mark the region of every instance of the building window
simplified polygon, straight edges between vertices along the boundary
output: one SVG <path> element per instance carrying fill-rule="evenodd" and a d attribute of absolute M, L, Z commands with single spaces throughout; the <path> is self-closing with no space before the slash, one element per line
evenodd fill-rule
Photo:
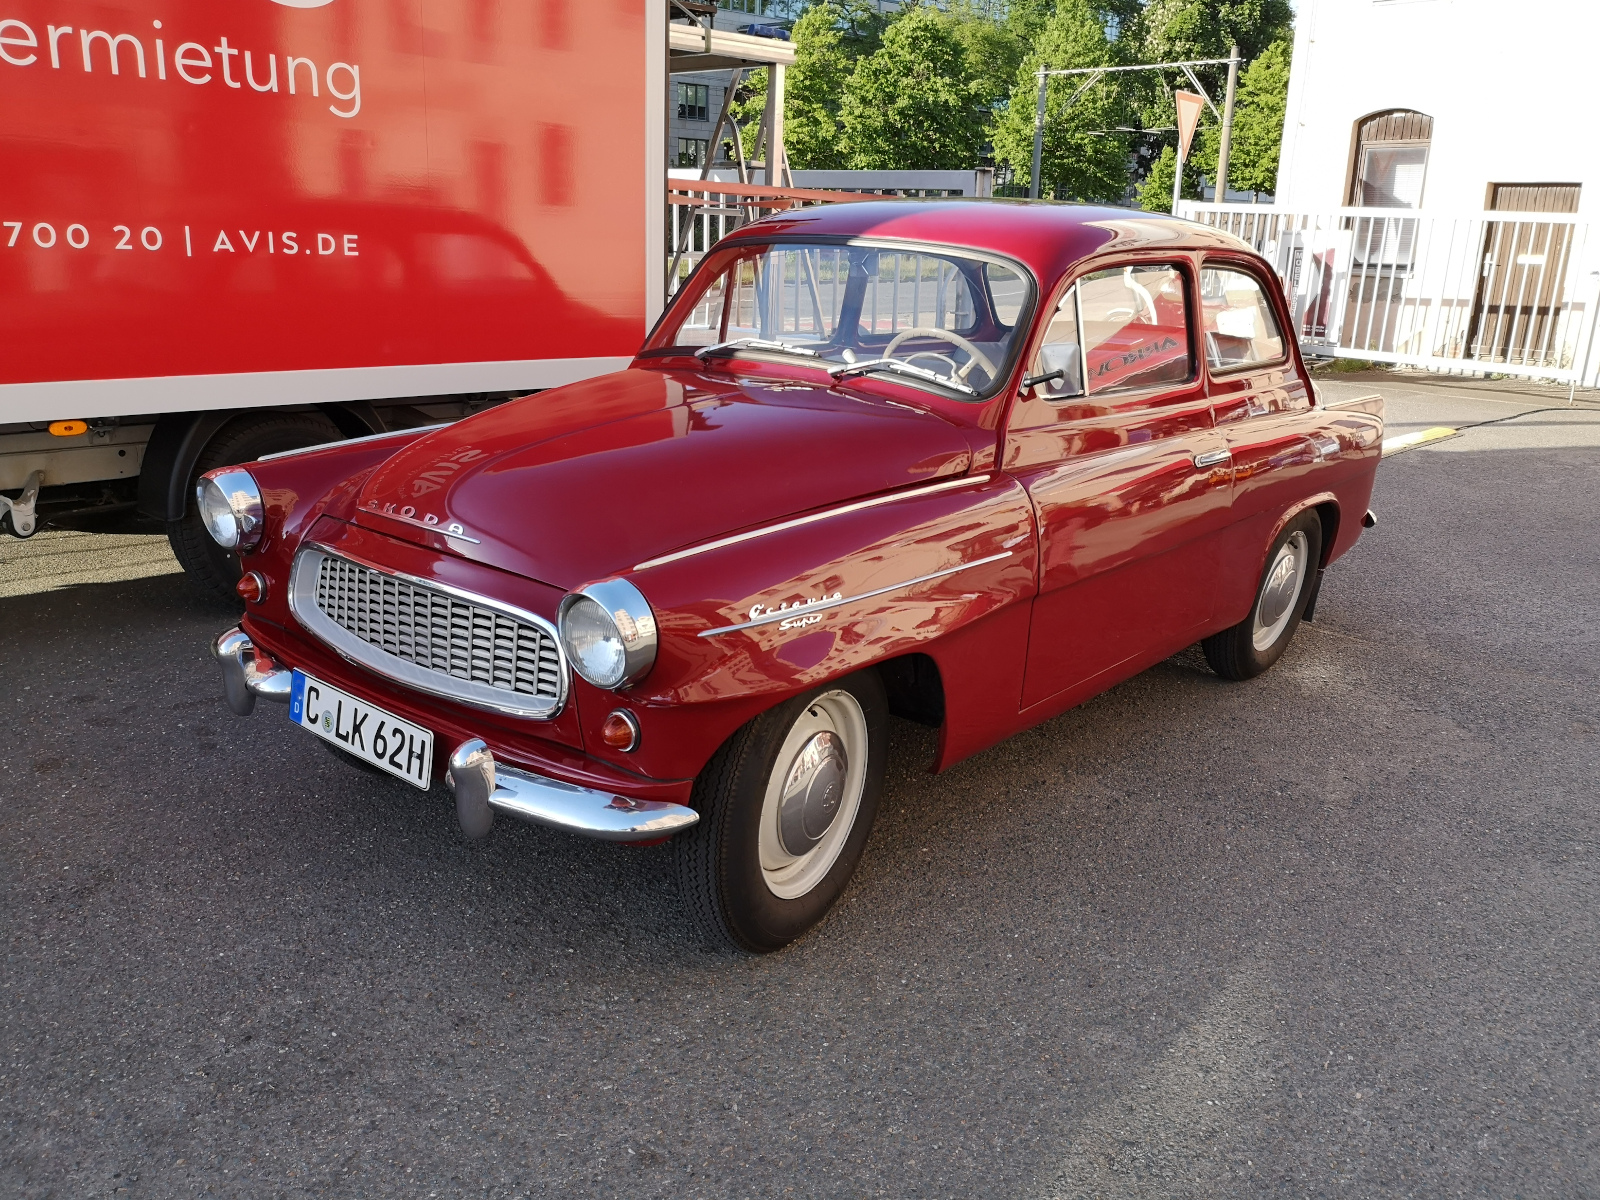
<path fill-rule="evenodd" d="M 1432 119 L 1428 115 L 1406 110 L 1392 110 L 1368 116 L 1357 122 L 1348 203 L 1359 207 L 1417 208 L 1421 203 L 1431 136 Z"/>
<path fill-rule="evenodd" d="M 709 143 L 708 139 L 686 138 L 677 138 L 676 167 L 705 167 Z"/>
<path fill-rule="evenodd" d="M 720 7 L 725 10 L 758 15 L 764 15 L 769 11 L 771 0 L 718 0 Z"/>
<path fill-rule="evenodd" d="M 708 121 L 709 85 L 680 82 L 676 84 L 677 96 L 677 115 L 680 120 Z"/>

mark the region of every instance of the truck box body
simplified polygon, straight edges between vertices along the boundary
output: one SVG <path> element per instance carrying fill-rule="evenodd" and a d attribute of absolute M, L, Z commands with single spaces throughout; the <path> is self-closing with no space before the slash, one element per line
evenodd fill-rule
<path fill-rule="evenodd" d="M 611 369 L 632 355 L 647 328 L 662 257 L 661 154 L 652 119 L 664 93 L 661 17 L 643 0 L 247 0 L 0 0 L 0 403 L 0 424 L 542 388 Z"/>

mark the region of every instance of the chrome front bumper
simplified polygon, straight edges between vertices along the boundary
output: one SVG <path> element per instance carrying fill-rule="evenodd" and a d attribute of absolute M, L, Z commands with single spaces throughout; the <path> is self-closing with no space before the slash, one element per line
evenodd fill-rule
<path fill-rule="evenodd" d="M 212 647 L 212 651 L 222 670 L 225 700 L 232 711 L 241 716 L 251 715 L 258 697 L 281 703 L 289 703 L 293 671 L 278 666 L 270 657 L 257 650 L 249 636 L 238 627 L 234 627 L 217 638 Z"/>
<path fill-rule="evenodd" d="M 483 740 L 473 739 L 461 744 L 451 756 L 445 778 L 456 798 L 458 822 L 468 838 L 481 838 L 489 832 L 496 810 L 532 823 L 602 840 L 621 842 L 659 841 L 695 824 L 700 814 L 686 806 L 668 802 L 642 800 L 596 791 L 498 764 Z"/>
<path fill-rule="evenodd" d="M 446 780 L 456 799 L 458 819 L 466 836 L 476 839 L 485 836 L 491 828 L 496 810 L 526 821 L 601 840 L 621 842 L 659 841 L 695 824 L 700 814 L 685 805 L 636 799 L 574 785 L 497 763 L 484 741 L 473 737 L 459 746 L 450 756 Z M 222 669 L 225 697 L 230 708 L 241 716 L 252 713 L 257 697 L 288 703 L 293 673 L 256 648 L 249 636 L 236 626 L 216 639 L 212 651 Z"/>

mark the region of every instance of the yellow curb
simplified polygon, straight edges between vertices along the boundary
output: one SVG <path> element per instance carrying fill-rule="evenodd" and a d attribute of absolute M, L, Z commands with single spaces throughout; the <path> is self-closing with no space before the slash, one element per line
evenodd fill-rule
<path fill-rule="evenodd" d="M 1420 445 L 1456 436 L 1459 430 L 1449 427 L 1433 427 L 1423 430 L 1385 439 L 1382 444 L 1382 456 L 1387 457 L 1393 454 L 1414 448 Z"/>

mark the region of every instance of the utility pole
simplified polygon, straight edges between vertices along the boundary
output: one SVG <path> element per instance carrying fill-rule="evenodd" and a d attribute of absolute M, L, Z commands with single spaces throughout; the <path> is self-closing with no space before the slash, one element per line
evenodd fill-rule
<path fill-rule="evenodd" d="M 1236 68 L 1238 59 L 1236 46 L 1232 58 L 1074 68 L 1052 69 L 1041 66 L 1038 71 L 1038 90 L 1029 198 L 1041 197 L 1042 158 L 1047 104 L 1047 84 L 1050 76 L 1088 76 L 1076 92 L 1061 106 L 1058 117 L 1068 113 L 1088 91 L 1106 75 L 1125 72 L 1182 69 L 1197 90 L 1196 100 L 1211 108 L 1214 115 L 1222 119 L 1193 70 L 1194 67 L 1231 63 Z M 1233 76 L 1230 72 L 1230 96 Z"/>
<path fill-rule="evenodd" d="M 1239 59 L 1239 51 L 1236 43 L 1230 50 L 1224 108 L 1219 149 L 1216 189 L 1214 201 L 1219 204 L 1226 203 L 1226 193 L 1229 165 Z"/>
<path fill-rule="evenodd" d="M 1045 67 L 1041 66 L 1038 72 L 1038 86 L 1037 103 L 1029 197 L 1035 199 L 1041 197 L 1041 180 L 1042 158 L 1046 112 L 1048 75 Z"/>

